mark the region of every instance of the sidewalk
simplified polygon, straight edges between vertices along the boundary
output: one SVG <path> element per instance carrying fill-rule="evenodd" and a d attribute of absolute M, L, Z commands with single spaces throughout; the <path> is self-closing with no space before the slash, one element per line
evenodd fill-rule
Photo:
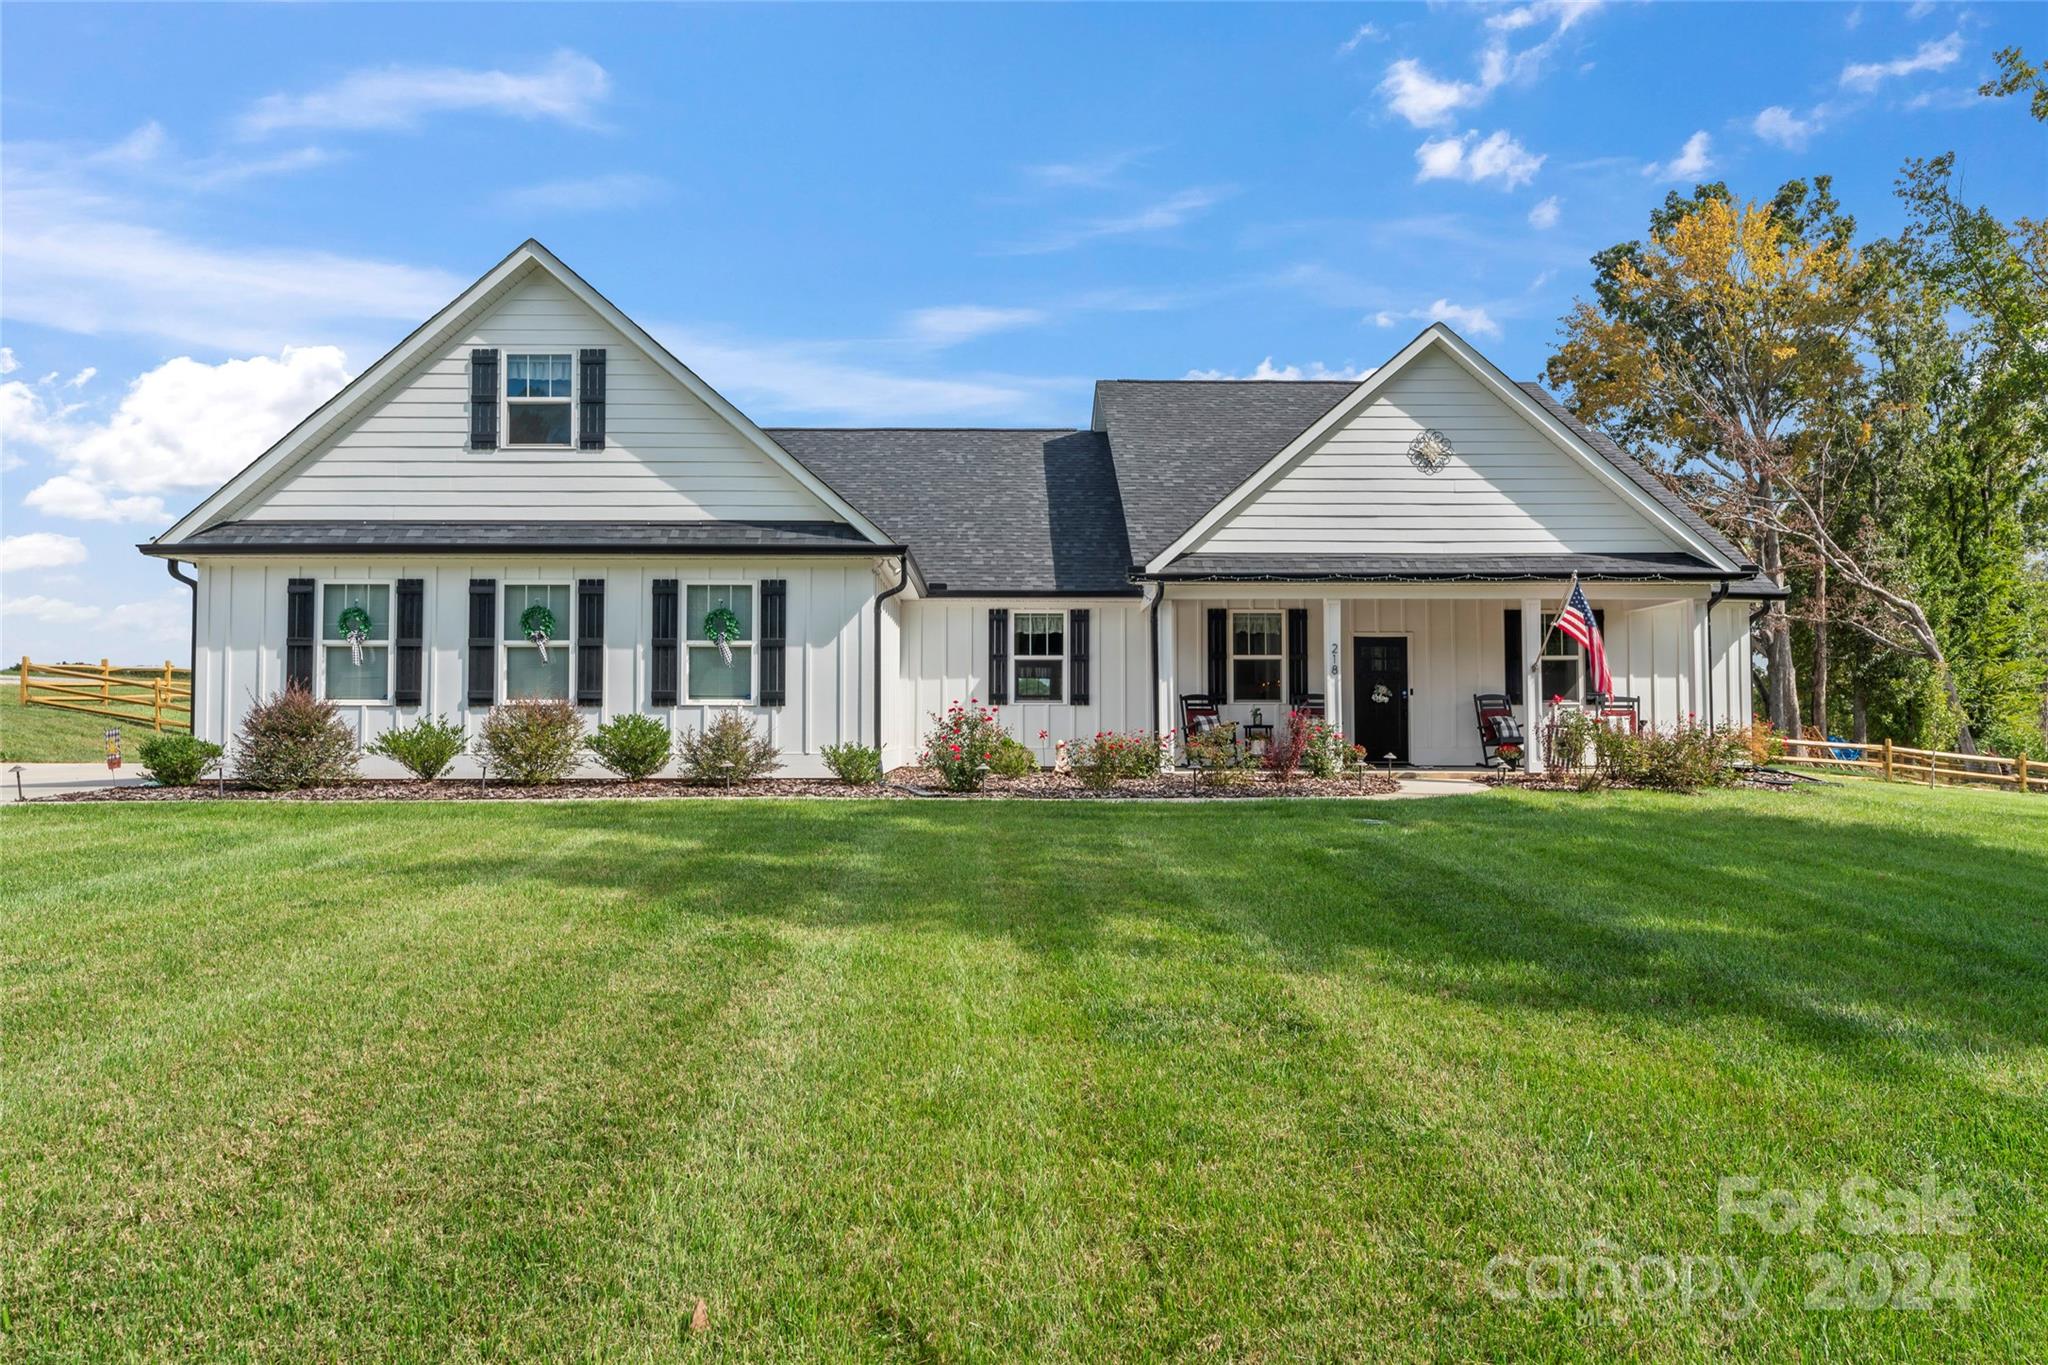
<path fill-rule="evenodd" d="M 120 786 L 141 785 L 140 769 L 133 765 L 126 765 L 118 771 L 110 771 L 103 762 L 86 763 L 46 763 L 0 764 L 0 804 L 16 803 L 18 790 L 29 799 L 72 792 L 97 790 Z M 17 789 L 17 766 L 20 785 Z"/>

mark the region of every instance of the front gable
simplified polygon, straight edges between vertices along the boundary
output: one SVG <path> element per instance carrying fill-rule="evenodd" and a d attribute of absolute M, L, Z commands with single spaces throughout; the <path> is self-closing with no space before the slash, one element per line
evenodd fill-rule
<path fill-rule="evenodd" d="M 527 243 L 158 540 L 166 546 L 219 521 L 621 522 L 847 522 L 873 542 L 885 540 L 878 529 L 537 243 Z M 496 349 L 501 398 L 511 355 L 577 355 L 594 347 L 606 353 L 603 448 L 507 444 L 485 450 L 470 449 L 470 362 L 475 348 Z"/>
<path fill-rule="evenodd" d="M 1668 553 L 1687 548 L 1653 523 L 1624 497 L 1441 351 L 1418 357 L 1194 545 L 1195 551 L 1217 553 L 1431 554 Z M 1426 431 L 1440 432 L 1453 452 L 1442 467 L 1429 473 L 1411 458 L 1410 447 Z"/>
<path fill-rule="evenodd" d="M 1735 567 L 1726 549 L 1644 487 L 1648 476 L 1626 470 L 1604 454 L 1440 324 L 1428 329 L 1251 475 L 1147 565 L 1155 572 L 1182 554 L 1400 556 L 1692 554 L 1717 567 Z M 1428 431 L 1448 440 L 1449 458 L 1433 471 L 1419 466 L 1410 449 Z"/>

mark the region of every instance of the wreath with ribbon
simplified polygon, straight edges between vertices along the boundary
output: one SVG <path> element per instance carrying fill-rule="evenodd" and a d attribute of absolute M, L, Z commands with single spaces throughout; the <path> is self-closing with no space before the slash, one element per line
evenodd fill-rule
<path fill-rule="evenodd" d="M 542 663 L 548 662 L 547 646 L 557 627 L 556 619 L 546 604 L 534 603 L 525 608 L 519 619 L 519 627 L 528 640 L 536 646 Z"/>
<path fill-rule="evenodd" d="M 724 664 L 730 665 L 732 661 L 730 643 L 742 635 L 742 627 L 739 618 L 729 606 L 719 606 L 710 610 L 703 619 L 702 628 L 706 637 L 716 644 Z"/>
<path fill-rule="evenodd" d="M 360 605 L 350 605 L 341 612 L 338 619 L 339 628 L 350 645 L 354 665 L 360 666 L 362 662 L 362 645 L 369 637 L 373 622 L 366 609 Z"/>

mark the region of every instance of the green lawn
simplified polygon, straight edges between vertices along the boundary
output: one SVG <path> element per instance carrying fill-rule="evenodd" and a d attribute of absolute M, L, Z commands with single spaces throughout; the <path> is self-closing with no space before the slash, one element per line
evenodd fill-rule
<path fill-rule="evenodd" d="M 110 727 L 122 730 L 124 762 L 134 764 L 141 740 L 153 733 L 146 717 L 140 721 L 123 721 L 41 705 L 24 707 L 20 704 L 18 672 L 10 671 L 0 677 L 0 763 L 31 762 L 95 762 L 104 759 L 104 731 Z"/>
<path fill-rule="evenodd" d="M 17 807 L 0 819 L 0 1342 L 13 1359 L 918 1358 L 1465 1358 L 2042 1359 L 2048 1338 L 2048 801 L 2009 794 L 1847 786 L 1782 794 L 1477 795 L 1417 802 L 1152 805 L 751 802 Z M 1815 1191 L 1855 1178 L 1967 1189 L 1975 1212 L 1960 1233 L 1852 1233 L 1832 1201 L 1807 1233 L 1716 1228 L 1718 1178 Z M 1734 1258 L 1763 1281 L 1753 1314 L 1730 1287 L 1701 1300 L 1495 1300 L 1486 1281 L 1526 1288 L 1516 1264 L 1597 1255 Z M 1966 1256 L 1975 1305 L 1805 1311 L 1810 1255 L 1877 1258 Z"/>

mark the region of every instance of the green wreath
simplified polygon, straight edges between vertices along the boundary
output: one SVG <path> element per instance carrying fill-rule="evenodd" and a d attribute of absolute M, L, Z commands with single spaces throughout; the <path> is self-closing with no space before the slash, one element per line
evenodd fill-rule
<path fill-rule="evenodd" d="M 528 640 L 537 646 L 542 664 L 548 662 L 547 646 L 557 627 L 556 619 L 550 609 L 542 603 L 532 603 L 525 608 L 519 619 L 519 627 Z"/>
<path fill-rule="evenodd" d="M 717 645 L 723 662 L 729 666 L 732 661 L 730 643 L 741 636 L 743 632 L 741 623 L 735 612 L 728 606 L 719 606 L 710 610 L 703 619 L 702 628 L 705 636 Z"/>
<path fill-rule="evenodd" d="M 368 638 L 372 628 L 371 616 L 362 605 L 349 605 L 338 616 L 338 625 L 343 635 L 349 642 L 354 663 L 360 667 L 362 660 L 362 645 Z"/>

